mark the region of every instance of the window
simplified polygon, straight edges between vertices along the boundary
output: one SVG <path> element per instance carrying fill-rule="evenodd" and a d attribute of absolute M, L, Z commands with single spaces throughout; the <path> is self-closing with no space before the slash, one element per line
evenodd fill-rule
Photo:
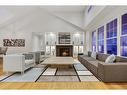
<path fill-rule="evenodd" d="M 104 26 L 103 26 L 99 28 L 98 29 L 98 52 L 103 53 L 104 53 Z"/>
<path fill-rule="evenodd" d="M 121 38 L 121 42 L 120 40 L 121 44 L 121 54 L 122 56 L 126 56 L 127 58 L 127 14 L 123 14 L 125 15 L 122 15 L 122 27 Z"/>
<path fill-rule="evenodd" d="M 92 34 L 92 51 L 96 51 L 96 31 L 93 31 Z"/>
<path fill-rule="evenodd" d="M 117 19 L 116 19 L 112 21 L 108 23 L 107 23 L 106 27 L 107 33 L 107 53 L 109 54 L 113 54 L 117 55 Z"/>

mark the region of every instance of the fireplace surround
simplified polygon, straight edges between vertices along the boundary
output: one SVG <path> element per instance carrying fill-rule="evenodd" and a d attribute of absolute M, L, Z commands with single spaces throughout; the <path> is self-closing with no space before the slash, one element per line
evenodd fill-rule
<path fill-rule="evenodd" d="M 73 57 L 73 45 L 56 45 L 56 56 L 59 57 Z"/>

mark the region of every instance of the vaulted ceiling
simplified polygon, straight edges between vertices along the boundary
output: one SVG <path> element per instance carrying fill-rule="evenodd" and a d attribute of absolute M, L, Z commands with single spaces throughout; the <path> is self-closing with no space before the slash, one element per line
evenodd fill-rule
<path fill-rule="evenodd" d="M 43 26 L 47 24 L 50 26 L 48 26 L 49 28 L 52 27 L 57 26 L 50 23 L 53 18 L 55 18 L 62 22 L 67 24 L 69 26 L 65 26 L 68 28 L 71 27 L 80 31 L 84 31 L 83 25 L 83 21 L 77 21 L 80 20 L 76 18 L 83 18 L 83 15 L 86 8 L 86 6 L 0 6 L 0 28 L 6 27 L 8 25 L 12 23 L 15 23 L 20 25 L 16 28 L 28 28 L 29 26 L 31 27 L 35 27 L 35 30 L 37 27 L 37 29 L 42 27 L 43 24 Z"/>

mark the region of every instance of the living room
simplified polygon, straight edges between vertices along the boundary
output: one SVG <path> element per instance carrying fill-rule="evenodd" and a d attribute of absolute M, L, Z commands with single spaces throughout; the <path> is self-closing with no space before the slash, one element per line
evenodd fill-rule
<path fill-rule="evenodd" d="M 0 6 L 1 13 L 0 32 L 0 51 L 1 57 L 0 65 L 1 63 L 0 72 L 0 79 L 1 83 L 12 82 L 34 82 L 40 84 L 44 82 L 68 82 L 73 82 L 77 82 L 87 85 L 86 82 L 98 84 L 103 85 L 102 88 L 106 85 L 109 89 L 112 85 L 112 89 L 116 87 L 114 83 L 119 87 L 123 88 L 122 84 L 116 84 L 122 82 L 127 83 L 126 73 L 127 69 L 127 64 L 126 35 L 126 31 L 127 15 L 126 17 L 127 10 L 127 6 L 101 6 L 85 5 L 83 6 Z M 112 83 L 109 87 L 107 82 Z"/>

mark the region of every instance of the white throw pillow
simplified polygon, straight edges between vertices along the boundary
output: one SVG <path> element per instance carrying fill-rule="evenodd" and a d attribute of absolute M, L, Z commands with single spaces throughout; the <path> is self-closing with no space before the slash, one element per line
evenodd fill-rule
<path fill-rule="evenodd" d="M 92 52 L 91 57 L 96 59 L 96 52 Z"/>
<path fill-rule="evenodd" d="M 113 54 L 109 56 L 108 56 L 106 60 L 105 59 L 105 63 L 113 63 L 115 60 L 115 55 Z"/>

